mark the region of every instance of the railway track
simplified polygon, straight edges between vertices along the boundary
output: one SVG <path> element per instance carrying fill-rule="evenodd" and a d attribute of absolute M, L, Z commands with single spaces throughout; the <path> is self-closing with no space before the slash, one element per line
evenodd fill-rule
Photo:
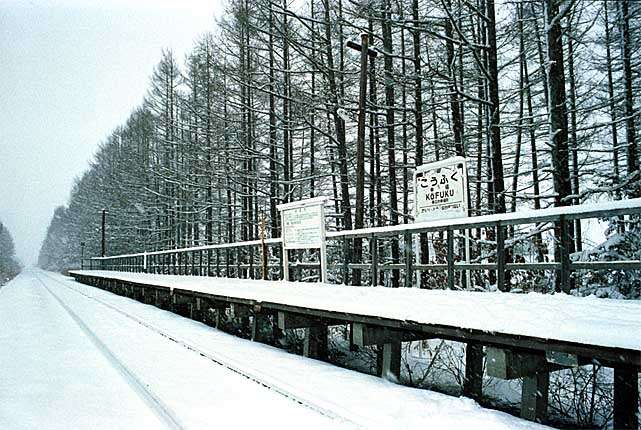
<path fill-rule="evenodd" d="M 189 340 L 177 336 L 114 305 L 74 287 L 68 282 L 61 281 L 45 273 L 41 272 L 37 275 L 39 280 L 44 286 L 87 334 L 101 351 L 112 361 L 123 374 L 127 376 L 135 388 L 155 410 L 171 428 L 182 428 L 179 420 L 167 406 L 118 360 L 91 330 L 42 280 L 39 274 L 73 292 L 112 310 L 144 327 L 150 331 L 167 339 L 235 373 L 292 401 L 326 417 L 343 422 L 357 428 L 368 428 L 368 420 L 346 410 L 339 405 L 316 398 L 310 393 L 293 386 L 240 364 L 218 352 L 215 353 Z"/>
<path fill-rule="evenodd" d="M 179 430 L 186 428 L 181 424 L 180 420 L 168 405 L 164 403 L 160 397 L 150 389 L 148 385 L 143 381 L 120 360 L 116 356 L 84 321 L 55 293 L 51 290 L 37 273 L 36 278 L 47 291 L 80 328 L 99 351 L 119 374 L 124 378 L 127 383 L 139 396 L 161 421 L 165 423 L 168 428 Z M 58 281 L 47 276 L 51 280 Z"/>

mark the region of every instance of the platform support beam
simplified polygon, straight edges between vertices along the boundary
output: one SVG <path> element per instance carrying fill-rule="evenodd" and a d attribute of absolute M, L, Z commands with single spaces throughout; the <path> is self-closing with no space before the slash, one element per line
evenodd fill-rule
<path fill-rule="evenodd" d="M 226 319 L 227 304 L 223 302 L 214 301 L 210 301 L 208 311 L 208 315 L 213 315 L 213 324 L 215 328 L 220 330 L 222 329 Z"/>
<path fill-rule="evenodd" d="M 638 371 L 636 367 L 628 365 L 619 365 L 614 368 L 614 398 L 613 427 L 616 429 L 637 429 L 639 425 L 638 406 L 639 397 L 638 378 Z"/>
<path fill-rule="evenodd" d="M 237 303 L 232 303 L 230 306 L 230 316 L 232 320 L 239 324 L 239 328 L 244 336 L 251 335 L 251 329 L 252 329 L 250 321 L 251 309 L 249 305 Z"/>
<path fill-rule="evenodd" d="M 193 320 L 195 319 L 198 313 L 198 303 L 197 305 L 198 298 L 192 296 L 192 300 L 188 303 L 188 317 Z"/>
<path fill-rule="evenodd" d="M 524 377 L 523 382 L 521 401 L 521 418 L 533 421 L 540 422 L 546 418 L 547 414 L 549 379 L 549 372 L 540 372 L 533 375 Z"/>
<path fill-rule="evenodd" d="M 319 319 L 306 317 L 302 315 L 279 311 L 277 315 L 277 323 L 279 330 L 298 329 L 304 329 L 303 356 L 323 360 L 327 360 L 328 342 L 328 331 L 327 324 Z"/>
<path fill-rule="evenodd" d="M 171 291 L 158 291 L 159 308 L 165 310 L 171 310 L 172 302 L 172 297 L 173 295 Z"/>
<path fill-rule="evenodd" d="M 327 360 L 328 350 L 328 331 L 327 326 L 316 325 L 316 326 L 309 327 L 304 329 L 304 333 L 303 356 L 323 360 Z"/>
<path fill-rule="evenodd" d="M 487 369 L 488 375 L 502 379 L 512 379 L 523 378 L 520 414 L 522 418 L 539 422 L 545 419 L 547 414 L 549 379 L 549 373 L 554 370 L 558 370 L 563 367 L 547 363 L 545 355 L 525 350 L 514 350 L 492 347 L 487 347 Z"/>
<path fill-rule="evenodd" d="M 263 312 L 259 310 L 254 310 L 253 317 L 251 323 L 251 340 L 264 343 L 268 341 L 269 335 L 271 332 L 271 325 L 269 317 L 269 314 Z"/>
<path fill-rule="evenodd" d="M 483 373 L 483 345 L 475 342 L 468 342 L 466 346 L 465 369 L 465 378 L 463 390 L 464 395 L 470 398 L 477 400 L 481 399 L 482 395 Z"/>
<path fill-rule="evenodd" d="M 396 382 L 400 381 L 401 348 L 401 342 L 399 341 L 392 342 L 383 344 L 382 351 L 382 360 L 381 377 L 389 381 Z"/>
<path fill-rule="evenodd" d="M 360 323 L 352 323 L 351 333 L 353 334 L 353 345 L 360 347 L 372 345 L 382 345 L 388 343 L 433 339 L 435 335 L 428 333 L 403 331 L 398 329 Z"/>
<path fill-rule="evenodd" d="M 222 330 L 225 320 L 225 314 L 226 310 L 224 309 L 216 308 L 214 312 L 215 312 L 214 319 L 215 317 L 214 323 L 214 327 L 217 329 Z"/>
<path fill-rule="evenodd" d="M 320 322 L 311 318 L 306 317 L 302 315 L 295 314 L 279 311 L 278 314 L 278 327 L 282 330 L 304 328 L 308 328 L 313 326 L 320 325 Z"/>
<path fill-rule="evenodd" d="M 400 340 L 400 334 L 384 327 L 375 327 L 360 323 L 353 323 L 352 326 L 353 342 L 356 346 L 360 347 L 383 344 Z"/>
<path fill-rule="evenodd" d="M 205 320 L 205 312 L 207 308 L 206 305 L 206 300 L 200 297 L 195 297 L 192 310 L 192 319 L 202 322 Z"/>

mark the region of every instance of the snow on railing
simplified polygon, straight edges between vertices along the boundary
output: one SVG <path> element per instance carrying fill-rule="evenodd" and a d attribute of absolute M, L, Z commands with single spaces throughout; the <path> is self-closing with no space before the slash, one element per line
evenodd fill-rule
<path fill-rule="evenodd" d="M 371 270 L 371 284 L 376 285 L 379 271 L 393 270 L 395 282 L 399 283 L 400 271 L 404 272 L 405 286 L 413 286 L 414 273 L 424 271 L 447 271 L 449 288 L 455 288 L 455 271 L 496 270 L 497 285 L 502 286 L 508 270 L 551 270 L 559 272 L 562 290 L 569 290 L 571 285 L 570 272 L 577 270 L 641 270 L 641 261 L 603 261 L 573 262 L 570 257 L 571 241 L 569 223 L 574 220 L 641 214 L 641 198 L 633 199 L 481 216 L 423 222 L 345 231 L 327 231 L 324 240 L 342 240 L 342 262 L 331 266 L 342 268 L 342 282 L 347 283 L 350 276 L 363 270 Z M 255 270 L 262 268 L 265 274 L 271 268 L 280 266 L 282 278 L 283 250 L 279 252 L 280 265 L 260 260 L 256 264 L 253 248 L 258 246 L 263 254 L 268 246 L 282 245 L 282 238 L 267 239 L 101 257 L 88 258 L 90 269 L 97 268 L 109 270 L 140 271 L 162 273 L 229 276 L 234 270 L 237 276 L 256 277 Z M 555 223 L 558 255 L 554 261 L 512 262 L 505 252 L 514 244 L 506 239 L 505 227 L 526 224 L 540 224 Z M 496 248 L 491 253 L 483 255 L 484 261 L 456 261 L 458 257 L 454 251 L 454 231 L 468 230 L 486 228 L 492 231 L 492 240 L 487 242 Z M 413 235 L 429 232 L 446 232 L 446 264 L 420 263 L 414 261 Z M 377 238 L 396 238 L 404 236 L 403 256 L 404 262 L 400 262 L 400 254 L 394 262 L 379 263 Z M 353 261 L 351 241 L 358 238 L 369 238 L 370 262 Z M 319 269 L 320 263 L 298 263 L 291 266 L 307 269 Z M 249 255 L 242 255 L 242 249 L 249 249 Z M 230 256 L 230 250 L 235 250 L 235 255 Z M 469 247 L 465 253 L 469 256 Z"/>
<path fill-rule="evenodd" d="M 570 206 L 487 215 L 472 217 L 387 226 L 366 228 L 354 230 L 328 231 L 325 238 L 329 239 L 400 235 L 404 233 L 417 233 L 438 231 L 470 229 L 495 226 L 499 224 L 506 225 L 528 224 L 558 221 L 562 215 L 567 220 L 608 217 L 637 214 L 641 214 L 641 198 L 630 199 Z M 254 246 L 258 246 L 262 244 L 261 240 L 248 241 L 190 247 L 101 257 L 92 257 L 85 260 L 106 260 L 130 257 L 137 257 L 197 251 Z M 268 245 L 274 245 L 282 243 L 282 238 L 270 238 L 263 241 Z"/>

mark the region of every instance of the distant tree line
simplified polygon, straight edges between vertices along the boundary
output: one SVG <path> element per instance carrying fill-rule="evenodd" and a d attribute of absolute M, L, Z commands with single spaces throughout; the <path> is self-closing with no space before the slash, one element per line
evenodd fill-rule
<path fill-rule="evenodd" d="M 13 238 L 7 228 L 0 221 L 0 285 L 2 285 L 17 275 L 20 271 L 21 267 L 15 256 L 15 250 Z"/>
<path fill-rule="evenodd" d="M 495 0 L 309 0 L 293 5 L 285 0 L 230 0 L 226 13 L 211 33 L 201 36 L 183 62 L 166 49 L 153 71 L 144 103 L 101 144 L 88 171 L 76 181 L 68 205 L 56 210 L 40 255 L 40 264 L 51 269 L 78 265 L 81 241 L 86 243 L 85 255 L 100 255 L 100 210 L 107 208 L 108 255 L 257 239 L 261 217 L 266 217 L 269 237 L 281 235 L 276 204 L 321 195 L 332 198 L 331 229 L 350 229 L 412 222 L 413 191 L 411 181 L 415 166 L 457 155 L 466 157 L 469 163 L 471 216 L 576 204 L 598 199 L 619 199 L 641 195 L 639 167 L 639 113 L 635 98 L 641 88 L 641 1 L 514 0 L 495 4 Z M 348 41 L 359 43 L 364 32 L 378 55 L 368 59 L 364 149 L 357 151 L 356 138 L 359 91 L 360 53 L 346 46 Z M 385 250 L 388 261 L 400 261 L 399 241 Z M 541 234 L 532 237 L 539 261 L 545 259 Z M 581 250 L 584 244 L 578 223 L 573 230 L 574 249 Z M 356 259 L 363 250 L 354 243 Z"/>

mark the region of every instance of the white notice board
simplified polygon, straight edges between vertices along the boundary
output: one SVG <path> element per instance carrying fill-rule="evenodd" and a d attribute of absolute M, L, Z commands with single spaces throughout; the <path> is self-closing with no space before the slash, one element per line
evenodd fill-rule
<path fill-rule="evenodd" d="M 328 199 L 325 197 L 319 197 L 278 205 L 277 207 L 281 212 L 282 237 L 283 255 L 283 280 L 289 280 L 289 273 L 288 250 L 300 249 L 319 248 L 320 250 L 321 282 L 327 282 L 327 261 L 325 241 L 325 225 L 324 204 Z"/>
<path fill-rule="evenodd" d="M 283 242 L 285 249 L 297 249 L 320 248 L 323 238 L 323 231 L 324 225 L 322 218 L 322 205 L 301 206 L 282 210 L 283 234 Z"/>
<path fill-rule="evenodd" d="M 462 157 L 454 157 L 446 160 L 418 166 L 414 175 L 415 199 L 415 222 L 464 217 L 468 216 L 467 187 L 468 186 L 466 160 Z"/>

